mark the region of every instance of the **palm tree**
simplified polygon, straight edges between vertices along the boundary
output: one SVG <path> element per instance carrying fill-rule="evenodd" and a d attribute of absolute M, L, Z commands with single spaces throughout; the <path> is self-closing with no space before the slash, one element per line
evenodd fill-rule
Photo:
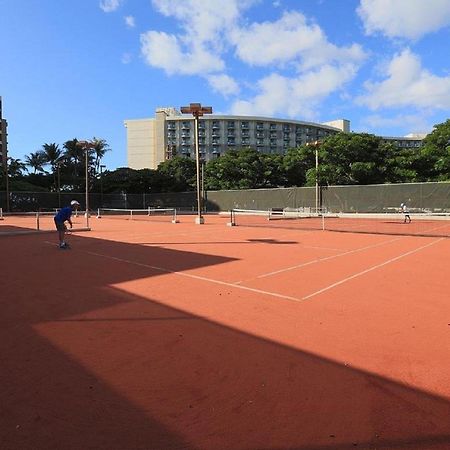
<path fill-rule="evenodd" d="M 101 162 L 101 161 L 107 151 L 110 151 L 109 145 L 107 144 L 106 140 L 93 137 L 92 141 L 95 145 L 94 149 L 95 155 L 95 162 L 94 160 L 95 172 L 98 174 Z"/>
<path fill-rule="evenodd" d="M 79 169 L 84 157 L 83 149 L 78 145 L 78 139 L 75 139 L 67 141 L 63 144 L 64 150 L 65 148 L 64 157 L 67 162 L 72 164 L 73 169 L 73 174 L 76 178 L 79 174 Z"/>
<path fill-rule="evenodd" d="M 13 157 L 9 157 L 7 158 L 8 162 L 8 173 L 10 177 L 16 177 L 21 176 L 23 175 L 22 171 L 26 170 L 26 164 L 24 163 L 19 159 L 11 158 Z"/>
<path fill-rule="evenodd" d="M 55 188 L 57 183 L 56 177 L 57 167 L 62 161 L 62 153 L 57 144 L 53 143 L 49 144 L 46 143 L 42 145 L 44 156 L 45 154 L 46 163 L 50 164 L 52 171 L 54 182 Z"/>
<path fill-rule="evenodd" d="M 53 173 L 55 168 L 57 161 L 58 163 L 61 158 L 62 153 L 59 148 L 58 144 L 54 143 L 49 144 L 45 143 L 42 147 L 45 155 L 46 161 L 52 168 Z"/>
<path fill-rule="evenodd" d="M 39 171 L 40 172 L 44 172 L 44 171 L 43 167 L 46 162 L 45 152 L 39 150 L 35 152 L 32 152 L 28 155 L 26 155 L 25 160 L 25 164 L 33 168 L 34 170 L 34 174 Z"/>

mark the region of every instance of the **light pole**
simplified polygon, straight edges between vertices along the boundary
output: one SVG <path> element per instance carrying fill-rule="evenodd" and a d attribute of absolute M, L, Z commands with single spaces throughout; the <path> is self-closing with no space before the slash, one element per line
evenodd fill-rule
<path fill-rule="evenodd" d="M 79 145 L 85 152 L 85 193 L 86 215 L 85 213 L 86 221 L 86 228 L 89 228 L 89 180 L 88 176 L 89 156 L 89 150 L 95 147 L 95 143 L 87 141 L 78 141 L 77 145 Z"/>
<path fill-rule="evenodd" d="M 203 210 L 206 214 L 206 201 L 205 203 L 206 198 L 206 194 L 204 182 L 205 170 L 205 164 L 206 164 L 205 160 L 202 159 L 201 162 L 201 181 L 202 193 L 202 197 L 203 203 L 202 201 Z"/>
<path fill-rule="evenodd" d="M 58 162 L 56 163 L 57 173 L 57 183 L 58 201 L 58 207 L 61 208 L 61 198 L 60 179 L 60 162 Z"/>
<path fill-rule="evenodd" d="M 319 167 L 318 150 L 319 145 L 320 145 L 318 141 L 315 141 L 315 166 L 316 170 L 315 175 L 315 187 L 316 207 L 316 213 L 318 213 L 319 203 L 319 176 L 318 171 Z"/>
<path fill-rule="evenodd" d="M 106 165 L 101 165 L 99 166 L 100 170 L 100 181 L 101 199 L 101 207 L 103 207 L 103 169 L 107 168 L 106 167 Z"/>
<path fill-rule="evenodd" d="M 194 132 L 195 142 L 196 164 L 197 193 L 197 205 L 198 215 L 194 223 L 200 224 L 204 224 L 204 219 L 202 215 L 202 189 L 201 185 L 200 164 L 199 144 L 198 131 L 198 127 L 199 117 L 205 114 L 212 114 L 212 107 L 204 107 L 199 103 L 190 103 L 190 106 L 181 107 L 181 113 L 186 114 L 192 114 L 194 117 Z"/>
<path fill-rule="evenodd" d="M 314 147 L 315 151 L 315 212 L 318 213 L 319 209 L 319 174 L 318 172 L 319 168 L 319 164 L 318 149 L 320 145 L 320 141 L 315 141 L 310 143 L 306 143 L 306 146 L 310 146 Z"/>
<path fill-rule="evenodd" d="M 4 164 L 6 189 L 6 208 L 7 212 L 10 212 L 10 201 L 9 182 L 9 178 L 8 161 L 8 157 L 6 152 L 5 157 L 5 164 Z"/>

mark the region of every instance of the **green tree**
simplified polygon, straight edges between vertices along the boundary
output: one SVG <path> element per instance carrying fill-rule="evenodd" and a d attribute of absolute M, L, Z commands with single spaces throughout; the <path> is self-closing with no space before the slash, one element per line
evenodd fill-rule
<path fill-rule="evenodd" d="M 362 133 L 357 134 L 351 133 L 340 133 L 329 137 L 318 147 L 319 157 L 319 177 L 321 185 L 370 184 L 379 183 L 383 183 L 385 178 L 385 167 L 384 154 L 380 150 L 381 138 L 370 134 Z M 315 181 L 315 168 L 312 168 L 307 171 L 307 184 L 312 185 Z M 311 148 L 312 152 L 316 151 Z"/>
<path fill-rule="evenodd" d="M 286 186 L 304 186 L 306 182 L 306 173 L 311 167 L 315 167 L 315 155 L 313 149 L 304 145 L 297 148 L 293 148 L 289 149 L 283 159 L 283 164 L 286 181 Z"/>
<path fill-rule="evenodd" d="M 420 156 L 418 148 L 399 148 L 394 144 L 390 142 L 380 144 L 380 151 L 384 156 L 385 177 L 384 180 L 385 183 L 399 183 L 414 182 L 419 180 L 418 175 L 418 160 Z"/>
<path fill-rule="evenodd" d="M 285 186 L 287 181 L 283 162 L 284 160 L 284 156 L 279 154 L 261 154 L 262 161 L 264 170 L 263 174 L 262 187 L 270 188 L 279 187 Z"/>
<path fill-rule="evenodd" d="M 8 166 L 8 173 L 11 178 L 18 177 L 22 177 L 23 173 L 26 169 L 26 164 L 21 161 L 20 159 L 17 159 L 10 157 L 7 158 Z"/>
<path fill-rule="evenodd" d="M 72 173 L 74 177 L 79 177 L 83 171 L 83 164 L 85 156 L 82 148 L 78 145 L 78 141 L 75 137 L 74 139 L 66 141 L 63 145 L 64 151 L 64 159 L 66 160 L 66 164 L 72 169 Z"/>
<path fill-rule="evenodd" d="M 39 150 L 35 152 L 32 152 L 28 155 L 25 156 L 25 164 L 33 169 L 33 173 L 35 174 L 38 172 L 44 172 L 44 170 L 43 166 L 45 165 L 46 161 L 45 153 L 43 151 Z"/>
<path fill-rule="evenodd" d="M 163 191 L 165 185 L 165 181 L 157 171 L 150 169 L 146 169 L 136 170 L 128 168 L 120 168 L 113 171 L 107 171 L 102 175 L 103 191 L 105 193 L 137 193 L 139 194 L 153 192 L 159 192 Z M 96 179 L 95 190 L 100 191 L 100 179 Z"/>
<path fill-rule="evenodd" d="M 55 190 L 57 187 L 57 171 L 58 165 L 62 163 L 63 156 L 58 144 L 54 143 L 44 143 L 42 147 L 45 158 L 46 163 L 50 165 L 53 177 L 53 182 Z"/>
<path fill-rule="evenodd" d="M 165 190 L 178 192 L 194 190 L 196 185 L 196 162 L 192 159 L 180 156 L 176 156 L 159 164 L 157 171 L 165 180 Z"/>
<path fill-rule="evenodd" d="M 94 161 L 95 173 L 99 173 L 100 166 L 102 158 L 103 158 L 106 153 L 107 152 L 111 150 L 108 145 L 106 141 L 106 140 L 93 137 L 92 141 L 95 145 L 93 152 Z"/>
<path fill-rule="evenodd" d="M 282 161 L 282 157 L 275 155 L 264 155 L 251 148 L 246 148 L 239 150 L 235 150 L 229 151 L 219 158 L 209 161 L 206 167 L 206 189 L 252 189 L 276 186 L 284 183 L 284 173 Z"/>
<path fill-rule="evenodd" d="M 420 150 L 420 158 L 418 162 L 421 166 L 421 174 L 424 181 L 442 181 L 450 179 L 450 118 L 444 122 L 435 126 L 433 131 L 425 137 L 423 144 Z"/>

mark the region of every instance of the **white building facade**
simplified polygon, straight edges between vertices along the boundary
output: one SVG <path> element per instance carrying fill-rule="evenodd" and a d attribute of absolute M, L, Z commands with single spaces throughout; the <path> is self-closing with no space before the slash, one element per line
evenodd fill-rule
<path fill-rule="evenodd" d="M 200 156 L 205 162 L 218 157 L 229 150 L 247 148 L 253 148 L 260 152 L 268 154 L 285 154 L 287 150 L 311 142 L 320 141 L 330 135 L 342 132 L 350 132 L 350 121 L 343 119 L 322 123 L 318 123 L 250 116 L 206 115 L 199 119 L 199 148 Z M 135 169 L 141 169 L 145 168 L 156 169 L 160 163 L 176 155 L 195 158 L 195 145 L 194 120 L 191 115 L 182 114 L 174 108 L 157 108 L 154 118 L 129 120 L 124 121 L 127 132 L 127 147 L 128 167 Z M 404 146 L 420 146 L 421 138 L 383 138 L 388 141 L 394 141 L 398 144 L 401 139 L 408 143 Z"/>

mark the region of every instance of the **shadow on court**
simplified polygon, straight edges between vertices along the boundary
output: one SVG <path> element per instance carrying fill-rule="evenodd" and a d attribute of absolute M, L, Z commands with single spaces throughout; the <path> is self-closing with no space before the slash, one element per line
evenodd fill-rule
<path fill-rule="evenodd" d="M 2 239 L 0 269 L 3 279 L 0 306 L 2 310 L 0 336 L 1 384 L 0 449 L 272 449 L 324 450 L 369 449 L 450 449 L 450 404 L 447 400 L 303 351 L 292 349 L 166 305 L 160 293 L 151 290 L 157 283 L 166 284 L 168 289 L 195 302 L 197 285 L 184 289 L 189 280 L 176 278 L 158 268 L 184 273 L 196 268 L 229 263 L 230 258 L 94 239 L 85 236 L 74 239 L 74 251 L 61 251 L 44 242 L 45 236 L 35 235 Z M 137 280 L 143 283 L 142 297 L 123 290 L 123 284 Z M 211 291 L 211 303 L 219 301 Z M 228 306 L 222 298 L 224 312 Z"/>

